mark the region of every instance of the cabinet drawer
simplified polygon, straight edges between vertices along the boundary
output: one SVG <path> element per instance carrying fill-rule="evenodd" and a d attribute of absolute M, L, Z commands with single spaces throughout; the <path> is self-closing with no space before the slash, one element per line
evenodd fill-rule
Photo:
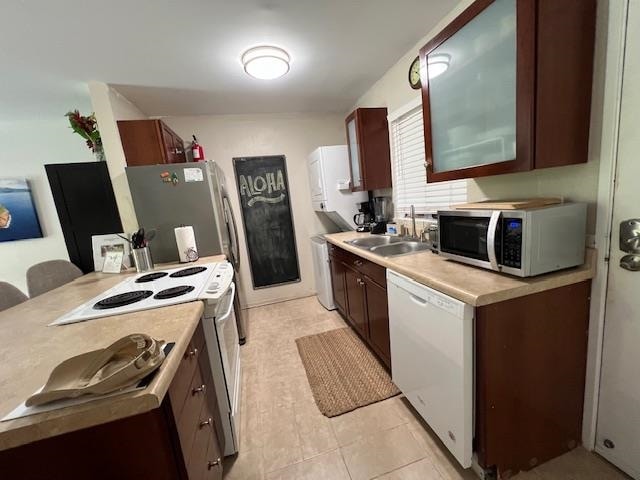
<path fill-rule="evenodd" d="M 184 457 L 187 458 L 192 448 L 195 433 L 198 429 L 200 421 L 200 415 L 206 403 L 205 398 L 208 393 L 209 387 L 204 383 L 199 369 L 196 369 L 193 379 L 190 385 L 187 397 L 180 415 L 175 417 L 175 421 Z"/>
<path fill-rule="evenodd" d="M 366 259 L 341 248 L 331 245 L 329 252 L 335 258 L 339 259 L 347 265 L 368 277 L 386 289 L 386 268 L 379 265 Z"/>
<path fill-rule="evenodd" d="M 359 268 L 359 270 L 380 286 L 386 289 L 386 271 L 385 267 L 383 267 L 373 262 L 364 259 L 362 264 Z"/>
<path fill-rule="evenodd" d="M 215 440 L 215 420 L 209 409 L 208 405 L 204 401 L 197 423 L 197 427 L 189 455 L 185 457 L 186 461 L 187 470 L 189 474 L 189 480 L 198 480 L 207 478 L 206 474 L 208 463 L 208 452 L 210 443 Z"/>
<path fill-rule="evenodd" d="M 224 433 L 222 429 L 222 418 L 220 412 L 217 396 L 214 389 L 214 382 L 211 370 L 211 366 L 208 354 L 205 348 L 199 358 L 200 370 L 204 383 L 211 386 L 211 389 L 206 396 L 205 400 L 214 420 L 214 429 L 221 449 L 224 450 L 225 442 Z"/>
<path fill-rule="evenodd" d="M 204 474 L 202 478 L 206 480 L 217 480 L 222 479 L 223 467 L 222 450 L 215 437 L 211 437 L 208 448 L 204 465 Z"/>
<path fill-rule="evenodd" d="M 329 252 L 333 257 L 338 258 L 351 266 L 356 259 L 360 258 L 350 252 L 341 248 L 331 245 Z"/>
<path fill-rule="evenodd" d="M 328 251 L 330 256 L 339 256 L 340 254 L 341 249 L 330 243 L 327 243 L 328 247 Z"/>
<path fill-rule="evenodd" d="M 169 388 L 169 394 L 171 401 L 172 409 L 175 417 L 179 419 L 189 392 L 189 386 L 193 379 L 194 372 L 198 365 L 198 360 L 204 348 L 204 334 L 199 324 L 184 354 L 175 376 Z"/>

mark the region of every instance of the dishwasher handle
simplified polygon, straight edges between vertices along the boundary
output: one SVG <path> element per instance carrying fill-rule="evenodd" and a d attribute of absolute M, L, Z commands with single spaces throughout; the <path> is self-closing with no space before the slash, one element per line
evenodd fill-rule
<path fill-rule="evenodd" d="M 407 292 L 408 293 L 411 300 L 415 303 L 422 307 L 424 307 L 429 303 L 427 300 L 417 296 L 413 293 Z"/>

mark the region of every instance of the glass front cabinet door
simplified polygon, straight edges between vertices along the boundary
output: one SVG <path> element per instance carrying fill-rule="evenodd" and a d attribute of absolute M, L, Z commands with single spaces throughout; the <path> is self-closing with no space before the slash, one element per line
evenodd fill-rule
<path fill-rule="evenodd" d="M 565 163 L 581 163 L 587 160 L 586 150 L 576 148 L 575 134 L 588 143 L 588 118 L 569 118 L 559 123 L 562 108 L 588 110 L 590 104 L 595 2 L 587 0 L 581 6 L 575 1 L 552 2 L 541 0 L 477 0 L 420 50 L 427 177 L 430 182 L 514 172 L 555 165 L 536 164 L 537 144 L 553 142 L 565 149 Z M 577 71 L 572 72 L 561 63 L 561 56 L 551 51 L 551 43 L 562 50 L 571 50 L 572 63 L 578 54 Z M 579 98 L 572 90 L 578 88 L 583 96 Z M 540 108 L 541 95 L 545 95 L 544 108 Z M 554 122 L 563 124 L 559 128 L 551 126 Z M 560 97 L 567 94 L 564 90 L 568 90 L 570 99 Z M 561 27 L 559 22 L 567 22 L 568 27 Z M 556 138 L 542 138 L 551 134 Z"/>
<path fill-rule="evenodd" d="M 363 189 L 360 165 L 360 155 L 357 131 L 356 114 L 347 119 L 347 136 L 351 176 L 351 189 L 354 191 L 358 191 Z"/>
<path fill-rule="evenodd" d="M 358 191 L 391 188 L 391 176 L 389 136 L 387 117 L 387 109 L 383 107 L 361 107 L 353 111 L 345 120 L 351 178 L 351 191 Z"/>

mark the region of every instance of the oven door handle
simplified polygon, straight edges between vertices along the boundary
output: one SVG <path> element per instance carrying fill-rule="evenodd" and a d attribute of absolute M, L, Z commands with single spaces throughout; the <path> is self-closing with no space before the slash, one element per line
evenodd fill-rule
<path fill-rule="evenodd" d="M 225 321 L 229 316 L 234 306 L 235 288 L 236 290 L 235 284 L 233 281 L 230 286 L 231 294 L 230 293 L 231 300 L 228 307 L 226 311 L 223 315 L 218 316 L 216 319 L 216 323 L 221 323 Z"/>
<path fill-rule="evenodd" d="M 495 248 L 495 244 L 498 227 L 502 212 L 498 210 L 494 210 L 491 215 L 488 227 L 487 238 L 487 246 L 489 262 L 490 262 L 492 270 L 499 271 L 500 267 L 497 260 Z"/>

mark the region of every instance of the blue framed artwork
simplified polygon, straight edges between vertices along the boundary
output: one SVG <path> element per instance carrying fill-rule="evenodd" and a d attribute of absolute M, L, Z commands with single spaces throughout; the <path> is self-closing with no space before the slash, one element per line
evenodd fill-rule
<path fill-rule="evenodd" d="M 40 238 L 43 236 L 29 184 L 25 178 L 0 178 L 0 242 L 11 241 L 34 238 Z"/>

